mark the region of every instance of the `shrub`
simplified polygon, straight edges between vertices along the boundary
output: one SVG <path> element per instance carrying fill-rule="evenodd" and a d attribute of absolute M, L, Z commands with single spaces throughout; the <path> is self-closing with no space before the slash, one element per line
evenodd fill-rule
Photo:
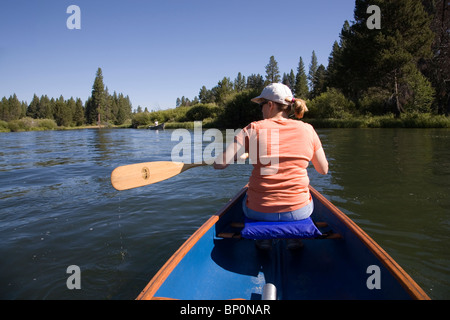
<path fill-rule="evenodd" d="M 57 128 L 57 124 L 56 124 L 55 120 L 51 119 L 41 119 L 39 120 L 38 121 L 38 127 L 43 129 L 46 130 L 53 130 Z"/>
<path fill-rule="evenodd" d="M 208 118 L 216 118 L 220 111 L 219 107 L 213 104 L 199 104 L 191 107 L 189 109 L 186 113 L 185 116 L 186 121 L 201 121 Z"/>
<path fill-rule="evenodd" d="M 360 114 L 378 115 L 382 115 L 386 113 L 387 103 L 391 95 L 389 91 L 378 87 L 372 87 L 362 94 L 362 96 L 358 102 Z"/>
<path fill-rule="evenodd" d="M 342 119 L 349 118 L 351 114 L 355 112 L 355 104 L 351 101 L 346 98 L 340 91 L 334 88 L 330 88 L 328 91 L 323 93 L 308 103 L 307 104 L 310 112 L 306 113 L 306 117 L 317 118 L 327 118 Z"/>
<path fill-rule="evenodd" d="M 250 101 L 253 97 L 259 96 L 260 92 L 255 90 L 246 90 L 238 93 L 225 103 L 223 112 L 219 116 L 217 120 L 217 125 L 223 128 L 242 128 L 248 125 L 250 122 L 255 121 L 262 119 L 262 113 L 260 107 L 255 103 Z"/>
<path fill-rule="evenodd" d="M 10 129 L 8 123 L 5 121 L 0 120 L 0 132 L 10 132 Z"/>
<path fill-rule="evenodd" d="M 14 132 L 25 131 L 32 131 L 49 130 L 53 130 L 57 128 L 57 125 L 54 119 L 35 119 L 27 117 L 17 120 L 10 121 L 7 125 L 10 131 Z"/>
<path fill-rule="evenodd" d="M 132 120 L 132 125 L 130 125 L 134 128 L 138 128 L 140 126 L 148 125 L 151 122 L 150 117 L 150 113 L 146 112 L 140 112 L 142 113 L 137 113 L 133 115 Z"/>
<path fill-rule="evenodd" d="M 411 67 L 404 80 L 405 81 L 404 85 L 408 94 L 404 108 L 408 112 L 413 113 L 418 112 L 423 113 L 427 113 L 431 111 L 431 107 L 434 100 L 435 91 L 430 82 L 420 71 L 415 68 Z"/>

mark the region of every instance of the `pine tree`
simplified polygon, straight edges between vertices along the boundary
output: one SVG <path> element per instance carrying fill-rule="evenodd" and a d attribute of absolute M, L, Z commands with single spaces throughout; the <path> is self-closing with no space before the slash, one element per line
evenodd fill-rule
<path fill-rule="evenodd" d="M 49 99 L 47 95 L 42 95 L 38 106 L 37 117 L 39 119 L 53 119 L 53 106 L 50 99 Z"/>
<path fill-rule="evenodd" d="M 54 118 L 58 126 L 68 126 L 71 124 L 72 120 L 72 111 L 68 105 L 64 100 L 63 96 L 61 94 L 60 98 L 55 101 L 54 106 Z"/>
<path fill-rule="evenodd" d="M 246 87 L 246 81 L 245 76 L 242 76 L 241 72 L 239 72 L 237 77 L 234 81 L 234 90 L 238 92 L 239 92 L 243 91 Z"/>
<path fill-rule="evenodd" d="M 9 104 L 8 99 L 5 98 L 7 97 L 3 97 L 2 99 L 2 103 L 0 105 L 0 120 L 7 121 L 9 121 Z"/>
<path fill-rule="evenodd" d="M 26 102 L 25 101 L 21 101 L 21 111 L 20 118 L 22 118 L 26 117 L 27 108 L 28 106 Z"/>
<path fill-rule="evenodd" d="M 80 98 L 77 98 L 76 102 L 75 103 L 75 109 L 73 115 L 73 122 L 74 122 L 76 126 L 80 126 L 84 124 L 85 122 L 84 109 L 83 104 Z"/>
<path fill-rule="evenodd" d="M 120 125 L 124 123 L 128 118 L 129 117 L 128 112 L 128 104 L 123 94 L 116 95 L 118 94 L 115 91 L 112 97 L 111 95 L 111 103 L 113 111 L 115 115 L 115 122 L 113 122 L 117 125 Z"/>
<path fill-rule="evenodd" d="M 291 85 L 288 74 L 284 73 L 283 74 L 281 83 L 289 87 L 290 89 Z"/>
<path fill-rule="evenodd" d="M 114 103 L 113 98 L 109 93 L 108 87 L 106 86 L 105 85 L 104 96 L 104 107 L 102 108 L 101 117 L 101 121 L 104 123 L 114 123 L 116 120 L 116 112 L 119 110 L 114 110 Z"/>
<path fill-rule="evenodd" d="M 321 93 L 326 91 L 325 85 L 326 77 L 326 71 L 325 67 L 321 64 L 317 69 L 315 73 L 314 78 L 312 82 L 312 90 L 310 93 L 310 98 L 313 99 L 321 94 Z"/>
<path fill-rule="evenodd" d="M 339 68 L 341 49 L 341 48 L 336 40 L 333 45 L 332 52 L 331 52 L 328 60 L 328 64 L 326 78 L 326 86 L 331 87 L 337 87 L 340 85 L 339 80 L 338 80 L 340 76 L 339 72 L 340 68 Z"/>
<path fill-rule="evenodd" d="M 102 68 L 98 68 L 94 82 L 91 96 L 86 105 L 86 119 L 89 124 L 94 124 L 102 121 L 101 118 L 105 111 L 106 98 L 105 93 L 105 88 L 103 82 Z"/>
<path fill-rule="evenodd" d="M 109 121 L 113 121 L 115 125 L 121 124 L 126 120 L 124 119 L 118 119 L 120 112 L 120 117 L 124 117 L 125 115 L 121 112 L 120 111 L 121 107 L 120 105 L 119 98 L 116 91 L 114 91 L 113 95 L 109 95 L 107 98 L 108 100 L 108 104 L 110 107 L 112 117 Z"/>
<path fill-rule="evenodd" d="M 303 62 L 302 57 L 300 57 L 295 80 L 294 93 L 296 97 L 303 99 L 308 99 L 309 95 L 309 91 L 308 87 L 307 78 L 305 71 L 304 63 Z"/>
<path fill-rule="evenodd" d="M 8 116 L 6 120 L 5 121 L 17 120 L 21 118 L 22 112 L 22 108 L 21 103 L 17 97 L 18 96 L 14 93 L 13 95 L 9 97 L 8 102 Z"/>
<path fill-rule="evenodd" d="M 213 95 L 216 103 L 220 105 L 221 104 L 225 101 L 227 97 L 233 90 L 233 85 L 232 83 L 228 77 L 224 77 L 221 81 L 218 82 L 217 86 L 215 86 L 212 90 Z"/>
<path fill-rule="evenodd" d="M 87 124 L 95 124 L 98 118 L 98 114 L 97 114 L 95 106 L 93 104 L 92 100 L 92 96 L 90 96 L 85 103 L 85 119 Z"/>
<path fill-rule="evenodd" d="M 70 99 L 66 101 L 66 105 L 69 113 L 71 114 L 67 116 L 70 117 L 70 124 L 68 124 L 72 126 L 75 125 L 74 117 L 76 110 L 76 102 L 74 98 L 72 96 Z"/>
<path fill-rule="evenodd" d="M 7 121 L 9 121 L 9 103 L 7 98 L 5 97 L 3 97 L 0 106 L 0 120 Z"/>
<path fill-rule="evenodd" d="M 295 74 L 293 70 L 292 68 L 288 76 L 291 91 L 294 91 L 295 83 Z"/>
<path fill-rule="evenodd" d="M 275 56 L 271 56 L 268 65 L 264 68 L 266 68 L 266 84 L 275 83 L 281 82 L 280 81 L 280 76 L 279 71 L 278 64 L 274 57 Z"/>
<path fill-rule="evenodd" d="M 349 33 L 350 27 L 350 23 L 346 20 L 340 34 L 340 39 L 339 44 L 336 40 L 333 45 L 332 50 L 328 59 L 328 64 L 326 78 L 326 87 L 333 87 L 338 88 L 347 96 L 351 96 L 349 88 L 350 86 L 346 85 L 346 81 L 348 81 L 348 76 L 347 74 L 349 70 L 343 66 L 343 51 L 347 48 L 345 35 Z"/>
<path fill-rule="evenodd" d="M 383 31 L 383 35 L 377 38 L 379 44 L 382 49 L 377 60 L 381 72 L 387 75 L 388 82 L 393 87 L 394 91 L 395 106 L 394 111 L 399 115 L 407 101 L 402 104 L 402 100 L 406 100 L 405 91 L 402 92 L 399 87 L 401 83 L 406 81 L 406 86 L 405 90 L 412 89 L 410 84 L 407 80 L 409 75 L 416 73 L 419 59 L 424 58 L 429 58 L 431 55 L 431 49 L 432 33 L 429 27 L 429 18 L 424 10 L 420 0 L 399 0 L 392 3 L 386 3 L 386 8 L 389 4 L 389 10 L 393 10 L 397 13 L 389 12 L 383 17 L 388 28 Z"/>
<path fill-rule="evenodd" d="M 117 118 L 116 123 L 117 124 L 123 124 L 126 120 L 131 118 L 132 110 L 132 105 L 128 95 L 124 96 L 121 92 L 118 97 L 118 113 L 116 117 Z"/>
<path fill-rule="evenodd" d="M 338 67 L 340 75 L 342 76 L 341 85 L 350 89 L 343 88 L 350 97 L 355 101 L 370 88 L 377 87 L 389 90 L 392 95 L 389 100 L 393 112 L 399 116 L 404 110 L 404 106 L 409 103 L 412 96 L 410 92 L 414 86 L 411 79 L 418 79 L 415 75 L 418 62 L 431 56 L 431 43 L 434 35 L 430 29 L 430 16 L 425 12 L 421 0 L 356 0 L 354 13 L 355 23 L 346 30 L 343 30 L 342 35 L 345 45 L 342 50 L 341 60 Z M 380 7 L 382 14 L 381 29 L 369 29 L 366 23 L 369 16 L 366 11 L 369 5 L 376 5 Z M 416 80 L 415 84 L 420 83 L 427 87 L 426 82 Z"/>
<path fill-rule="evenodd" d="M 447 48 L 450 48 L 450 6 L 447 0 L 421 0 L 426 11 L 432 19 L 430 27 L 434 34 L 434 40 L 432 46 L 433 56 L 429 59 L 425 59 L 425 63 L 420 63 L 420 69 L 427 77 L 431 82 L 436 91 L 434 107 L 435 111 L 439 114 L 443 114 L 450 115 L 450 50 Z"/>
<path fill-rule="evenodd" d="M 204 86 L 202 86 L 201 91 L 200 89 L 198 97 L 200 102 L 200 103 L 205 104 L 214 102 L 214 97 L 211 90 L 209 90 Z M 177 102 L 177 107 L 178 105 L 178 100 Z M 181 100 L 179 103 L 181 104 Z"/>
<path fill-rule="evenodd" d="M 29 117 L 36 119 L 38 118 L 38 114 L 37 116 L 39 105 L 39 99 L 35 93 L 30 104 L 27 109 L 26 115 Z"/>
<path fill-rule="evenodd" d="M 310 91 L 313 91 L 314 87 L 313 83 L 315 79 L 317 70 L 318 68 L 318 60 L 314 50 L 312 53 L 311 62 L 309 66 L 309 72 L 308 76 L 309 84 Z"/>
<path fill-rule="evenodd" d="M 257 91 L 261 91 L 264 87 L 264 80 L 262 75 L 258 74 L 251 74 L 247 79 L 247 89 L 254 89 Z"/>

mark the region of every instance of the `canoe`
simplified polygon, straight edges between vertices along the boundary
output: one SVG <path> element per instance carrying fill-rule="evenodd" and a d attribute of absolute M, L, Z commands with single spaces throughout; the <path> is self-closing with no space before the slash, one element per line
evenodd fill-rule
<path fill-rule="evenodd" d="M 164 130 L 165 128 L 165 123 L 164 123 L 157 125 L 153 126 L 149 126 L 148 129 L 151 130 Z"/>
<path fill-rule="evenodd" d="M 192 300 L 305 300 L 430 300 L 423 289 L 370 237 L 348 217 L 311 186 L 310 188 L 314 203 L 314 211 L 311 217 L 322 233 L 323 237 L 303 240 L 303 247 L 299 250 L 287 250 L 286 240 L 279 239 L 274 240 L 271 250 L 263 251 L 257 248 L 254 240 L 242 238 L 239 234 L 244 218 L 242 208 L 242 203 L 246 190 L 246 186 L 240 192 L 202 225 L 173 255 L 162 267 L 137 297 L 138 300 L 163 300 L 167 299 Z"/>

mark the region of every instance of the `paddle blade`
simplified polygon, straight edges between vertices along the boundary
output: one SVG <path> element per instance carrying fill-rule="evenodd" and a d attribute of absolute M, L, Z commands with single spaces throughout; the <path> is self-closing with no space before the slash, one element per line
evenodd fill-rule
<path fill-rule="evenodd" d="M 188 169 L 198 165 L 185 164 L 180 162 L 160 161 L 155 162 L 151 162 L 134 164 L 117 167 L 111 174 L 111 183 L 116 190 L 126 190 L 152 184 L 158 182 L 168 179 L 183 172 Z"/>

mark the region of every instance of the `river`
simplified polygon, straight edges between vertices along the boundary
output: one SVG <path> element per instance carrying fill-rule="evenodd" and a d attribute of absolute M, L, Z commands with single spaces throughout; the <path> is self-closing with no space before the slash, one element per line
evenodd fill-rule
<path fill-rule="evenodd" d="M 233 165 L 221 172 L 209 167 L 194 168 L 158 184 L 120 192 L 112 188 L 110 181 L 111 170 L 120 165 L 151 161 L 170 160 L 172 150 L 180 141 L 172 141 L 173 130 L 158 131 L 126 129 L 84 129 L 86 130 L 0 133 L 0 299 L 134 299 L 163 264 L 201 224 L 247 183 L 251 170 L 251 165 Z M 330 173 L 321 177 L 310 167 L 311 184 L 350 217 L 389 253 L 433 299 L 450 299 L 450 251 L 447 246 L 450 240 L 450 129 L 319 129 L 319 134 L 330 164 Z M 66 269 L 74 264 L 81 270 L 80 289 L 68 290 L 67 281 L 72 274 Z"/>

